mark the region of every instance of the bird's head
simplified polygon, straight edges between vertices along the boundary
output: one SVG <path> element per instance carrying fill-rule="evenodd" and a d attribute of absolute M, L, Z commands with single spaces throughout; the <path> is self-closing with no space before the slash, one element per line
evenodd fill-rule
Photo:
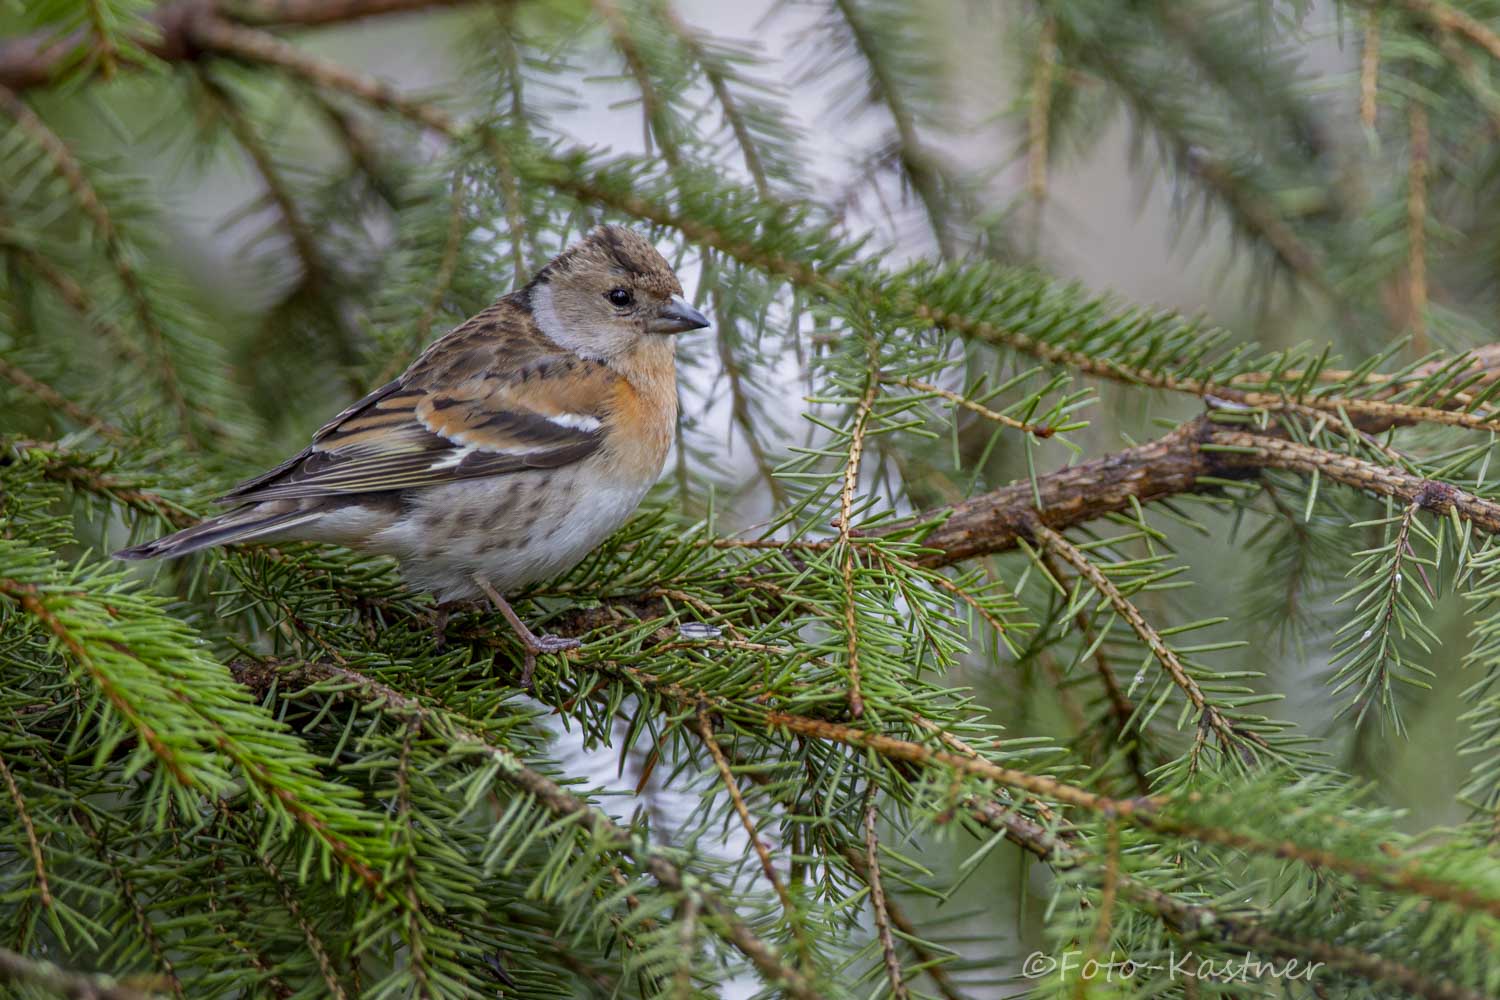
<path fill-rule="evenodd" d="M 708 326 L 708 320 L 684 299 L 681 285 L 665 258 L 643 236 L 623 226 L 602 225 L 547 264 L 533 279 L 527 290 L 530 306 L 541 331 L 557 344 L 587 356 L 607 359 L 622 356 L 640 346 L 643 339 L 660 338 Z"/>

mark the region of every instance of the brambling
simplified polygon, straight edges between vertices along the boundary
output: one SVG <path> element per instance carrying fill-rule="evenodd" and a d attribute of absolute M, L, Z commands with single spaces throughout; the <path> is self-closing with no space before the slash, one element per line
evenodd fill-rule
<path fill-rule="evenodd" d="M 687 302 L 669 264 L 646 239 L 625 227 L 602 226 L 549 262 L 532 280 L 434 342 L 402 375 L 351 405 L 319 430 L 306 450 L 218 499 L 234 509 L 171 535 L 115 553 L 120 560 L 174 557 L 216 545 L 254 540 L 313 540 L 395 556 L 409 585 L 449 602 L 487 597 L 506 619 L 526 648 L 524 683 L 529 683 L 536 655 L 577 646 L 579 641 L 535 635 L 513 611 L 503 593 L 569 571 L 630 516 L 661 471 L 673 437 L 677 408 L 673 335 L 707 326 L 707 319 Z"/>

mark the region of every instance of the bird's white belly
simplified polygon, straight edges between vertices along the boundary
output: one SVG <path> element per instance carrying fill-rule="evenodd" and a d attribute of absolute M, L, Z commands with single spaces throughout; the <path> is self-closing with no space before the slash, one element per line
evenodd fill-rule
<path fill-rule="evenodd" d="M 467 599 L 481 596 L 473 576 L 480 575 L 501 592 L 553 577 L 572 568 L 628 519 L 651 484 L 608 482 L 575 468 L 541 470 L 449 484 L 420 492 L 409 512 L 370 537 L 367 547 L 396 556 L 410 585 L 433 592 L 441 601 Z"/>

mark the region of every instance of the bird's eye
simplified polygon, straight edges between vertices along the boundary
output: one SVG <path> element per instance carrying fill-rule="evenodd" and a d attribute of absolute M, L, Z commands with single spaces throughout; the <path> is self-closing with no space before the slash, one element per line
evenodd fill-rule
<path fill-rule="evenodd" d="M 627 307 L 633 303 L 634 299 L 632 294 L 629 290 L 622 288 L 616 288 L 607 293 L 608 300 L 615 306 L 621 308 Z"/>

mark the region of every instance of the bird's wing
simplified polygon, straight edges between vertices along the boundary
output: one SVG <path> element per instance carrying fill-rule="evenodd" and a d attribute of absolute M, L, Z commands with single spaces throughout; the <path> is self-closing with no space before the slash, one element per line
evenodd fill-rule
<path fill-rule="evenodd" d="M 598 450 L 605 436 L 604 422 L 620 376 L 604 365 L 565 351 L 539 333 L 525 308 L 507 298 L 435 343 L 405 374 L 354 404 L 317 432 L 310 447 L 287 462 L 233 489 L 220 502 L 240 503 L 392 491 L 532 469 L 553 468 L 579 461 Z"/>

